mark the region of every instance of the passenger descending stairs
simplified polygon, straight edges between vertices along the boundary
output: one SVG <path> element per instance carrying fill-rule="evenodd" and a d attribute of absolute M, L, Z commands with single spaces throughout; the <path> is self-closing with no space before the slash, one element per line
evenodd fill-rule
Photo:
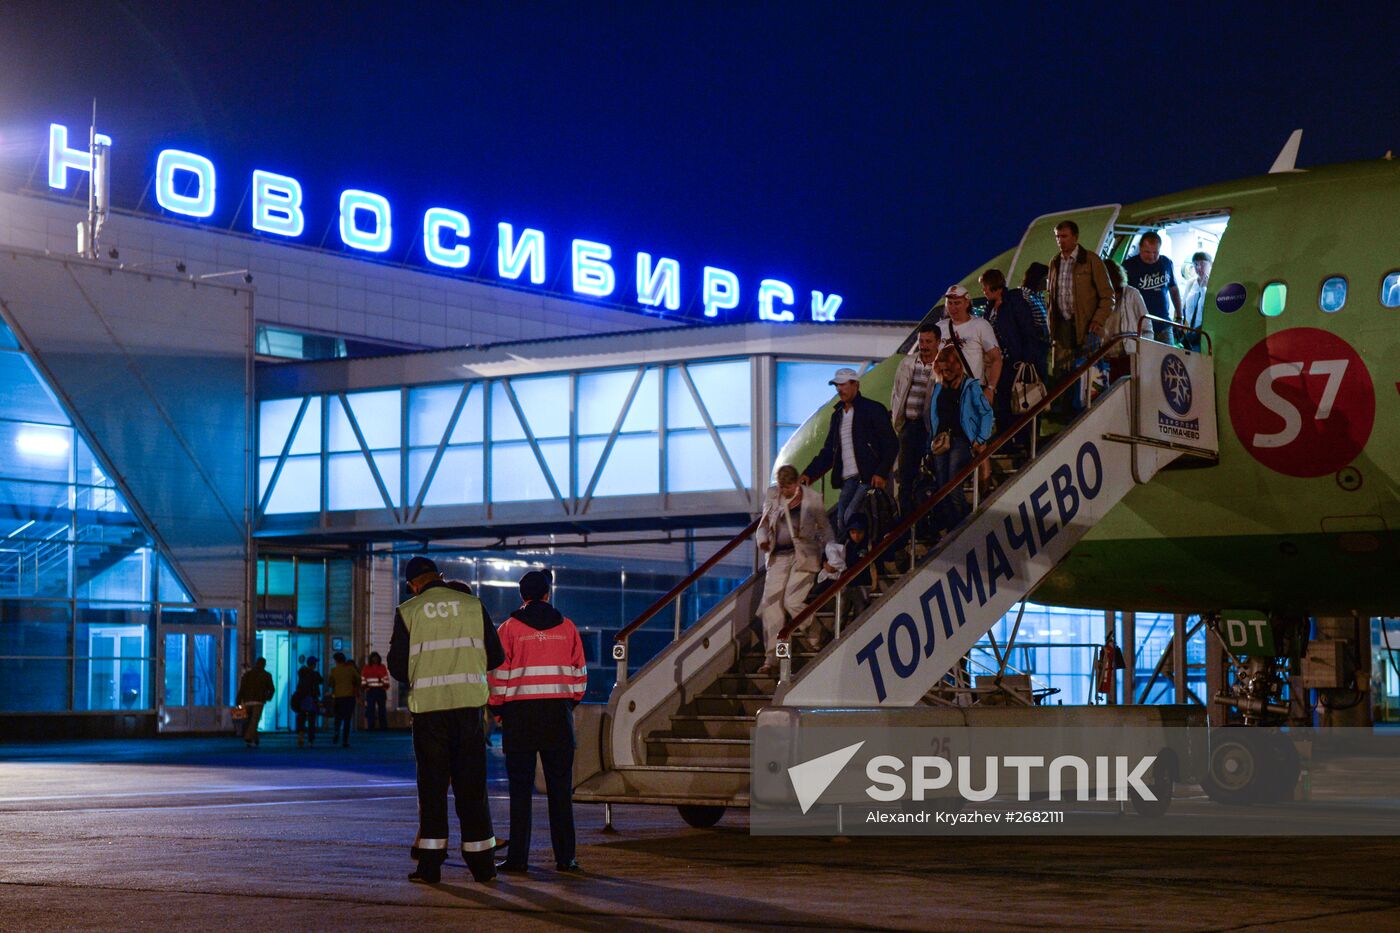
<path fill-rule="evenodd" d="M 1199 394 L 1186 415 L 1178 411 L 1174 424 L 1198 416 L 1203 439 L 1196 448 L 1153 439 L 1141 426 L 1158 422 L 1129 379 L 1116 383 L 1020 471 L 1001 484 L 960 527 L 908 569 L 908 553 L 887 552 L 890 562 L 876 564 L 870 605 L 834 638 L 834 600 L 793 635 L 791 674 L 785 682 L 756 673 L 764 658 L 757 613 L 763 582 L 760 570 L 641 669 L 615 687 L 600 728 L 600 770 L 576 786 L 576 801 L 668 804 L 701 809 L 748 805 L 751 738 L 757 711 L 769 706 L 882 710 L 919 705 L 1008 609 L 1027 597 L 1093 525 L 1133 488 L 1184 453 L 1215 457 L 1215 397 L 1210 362 L 1162 347 L 1148 372 L 1156 373 L 1165 351 L 1187 356 Z"/>

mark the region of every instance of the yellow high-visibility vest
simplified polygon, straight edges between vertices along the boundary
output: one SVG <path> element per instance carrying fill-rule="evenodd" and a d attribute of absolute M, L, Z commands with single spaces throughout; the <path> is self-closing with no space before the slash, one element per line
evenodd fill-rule
<path fill-rule="evenodd" d="M 408 631 L 410 640 L 408 667 L 410 688 L 409 709 L 415 713 L 484 706 L 488 701 L 487 660 L 484 638 L 484 615 L 480 601 L 474 596 L 442 586 L 433 586 L 406 601 L 397 608 Z"/>

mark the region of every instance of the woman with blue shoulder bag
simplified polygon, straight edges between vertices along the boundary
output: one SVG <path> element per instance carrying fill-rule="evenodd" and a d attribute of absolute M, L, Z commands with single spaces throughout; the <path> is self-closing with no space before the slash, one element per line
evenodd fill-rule
<path fill-rule="evenodd" d="M 943 348 L 937 356 L 936 366 L 942 382 L 933 385 L 926 413 L 928 422 L 932 471 L 937 488 L 942 488 L 969 463 L 973 456 L 981 451 L 994 432 L 993 409 L 978 380 L 967 374 L 956 347 L 950 345 Z M 937 529 L 944 533 L 957 526 L 970 513 L 970 505 L 961 486 L 944 498 L 935 508 Z"/>

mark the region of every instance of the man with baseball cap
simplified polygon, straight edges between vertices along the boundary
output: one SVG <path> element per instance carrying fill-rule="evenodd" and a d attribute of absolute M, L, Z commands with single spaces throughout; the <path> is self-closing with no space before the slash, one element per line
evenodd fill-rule
<path fill-rule="evenodd" d="M 978 380 L 983 387 L 988 403 L 992 401 L 1002 368 L 1002 356 L 994 327 L 985 319 L 972 316 L 969 293 L 962 285 L 953 285 L 945 291 L 944 299 L 947 316 L 939 323 L 943 342 L 952 342 L 961 355 L 968 376 Z"/>
<path fill-rule="evenodd" d="M 802 473 L 799 481 L 805 485 L 824 474 L 828 469 L 832 470 L 832 483 L 841 489 L 837 512 L 837 537 L 841 540 L 850 517 L 857 512 L 869 488 L 885 489 L 898 453 L 898 440 L 894 434 L 888 409 L 883 405 L 860 394 L 859 374 L 851 368 L 840 368 L 829 382 L 836 387 L 839 399 L 833 408 L 826 443 Z"/>
<path fill-rule="evenodd" d="M 389 670 L 396 679 L 409 684 L 420 821 L 418 835 L 410 851 L 418 864 L 409 881 L 432 884 L 439 882 L 448 842 L 447 791 L 451 785 L 461 830 L 461 853 L 475 880 L 484 882 L 495 878 L 494 852 L 496 848 L 486 790 L 486 760 L 482 710 L 489 698 L 487 672 L 503 664 L 504 651 L 488 613 L 466 584 L 444 580 L 433 560 L 417 555 L 405 564 L 404 577 L 412 596 L 397 608 L 388 659 Z"/>

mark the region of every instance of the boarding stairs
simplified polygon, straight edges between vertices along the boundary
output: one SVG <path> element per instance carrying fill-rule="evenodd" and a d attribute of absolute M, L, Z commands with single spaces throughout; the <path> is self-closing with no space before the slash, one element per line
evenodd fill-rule
<path fill-rule="evenodd" d="M 1090 528 L 1131 490 L 1180 457 L 1213 460 L 1217 455 L 1214 379 L 1208 337 L 1200 354 L 1149 340 L 1139 340 L 1131 375 L 1106 388 L 1065 428 L 1031 452 L 1031 458 L 988 495 L 981 495 L 979 465 L 996 457 L 1026 427 L 1035 438 L 1041 419 L 1059 399 L 1083 383 L 1125 338 L 1110 340 L 1032 409 L 1005 429 L 957 476 L 870 547 L 869 554 L 784 628 L 776 673 L 758 674 L 764 653 L 757 611 L 764 587 L 761 569 L 635 673 L 628 672 L 627 639 L 756 532 L 756 521 L 618 634 L 613 651 L 619 675 L 600 728 L 601 769 L 577 783 L 574 799 L 584 802 L 674 804 L 691 819 L 703 810 L 717 819 L 722 807 L 748 806 L 751 739 L 756 715 L 763 707 L 892 709 L 944 702 L 961 690 L 964 703 L 980 699 L 960 662 L 1009 610 L 1026 599 Z M 910 543 L 907 534 L 945 497 L 969 488 L 973 511 L 960 525 L 931 546 Z M 979 693 L 1032 704 L 1031 691 L 997 689 L 1003 681 L 1026 684 L 1005 666 L 1011 645 L 993 652 L 1002 662 Z M 856 618 L 846 619 L 842 599 L 846 585 L 868 567 L 874 578 L 869 604 Z"/>

